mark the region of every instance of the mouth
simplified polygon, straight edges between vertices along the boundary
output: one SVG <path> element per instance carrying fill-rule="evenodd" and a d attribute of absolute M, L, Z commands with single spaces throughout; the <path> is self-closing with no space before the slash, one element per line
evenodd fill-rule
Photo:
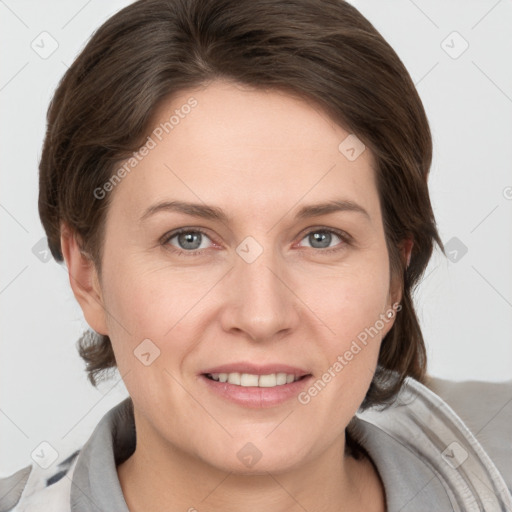
<path fill-rule="evenodd" d="M 297 398 L 298 394 L 313 380 L 313 374 L 309 371 L 300 367 L 279 363 L 256 364 L 248 361 L 238 361 L 204 369 L 199 375 L 202 384 L 211 395 L 246 408 L 260 409 L 280 406 L 287 402 Z"/>
<path fill-rule="evenodd" d="M 200 380 L 211 395 L 216 396 L 242 407 L 256 409 L 277 407 L 297 398 L 300 392 L 312 382 L 313 375 L 304 369 L 279 363 L 275 364 L 257 365 L 247 362 L 232 363 L 210 368 L 200 374 Z"/>
<path fill-rule="evenodd" d="M 310 374 L 297 375 L 293 373 L 287 373 L 283 372 L 264 374 L 257 374 L 233 372 L 229 373 L 225 372 L 221 372 L 217 373 L 207 373 L 203 374 L 207 379 L 218 382 L 231 384 L 236 386 L 245 387 L 274 388 L 300 381 L 312 375 Z"/>

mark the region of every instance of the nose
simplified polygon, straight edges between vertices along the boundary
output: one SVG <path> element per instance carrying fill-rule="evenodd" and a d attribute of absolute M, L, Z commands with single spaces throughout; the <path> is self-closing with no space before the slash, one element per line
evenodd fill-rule
<path fill-rule="evenodd" d="M 301 302 L 294 291 L 295 284 L 285 264 L 274 251 L 264 248 L 260 255 L 253 261 L 241 252 L 235 257 L 234 266 L 224 282 L 222 291 L 223 297 L 222 302 L 221 325 L 226 332 L 244 333 L 246 337 L 254 341 L 262 342 L 280 337 L 295 330 L 299 322 Z M 249 249 L 254 250 L 254 246 Z"/>

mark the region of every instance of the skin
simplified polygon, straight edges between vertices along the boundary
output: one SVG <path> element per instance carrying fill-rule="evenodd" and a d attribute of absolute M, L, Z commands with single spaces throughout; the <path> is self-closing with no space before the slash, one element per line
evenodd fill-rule
<path fill-rule="evenodd" d="M 349 134 L 312 103 L 274 90 L 266 93 L 219 80 L 201 88 L 181 92 L 162 106 L 155 119 L 155 127 L 193 96 L 199 104 L 115 187 L 107 216 L 101 277 L 64 224 L 61 241 L 73 291 L 91 328 L 111 338 L 119 370 L 134 404 L 137 444 L 134 454 L 116 469 L 130 511 L 236 510 L 385 511 L 384 491 L 378 474 L 369 460 L 358 461 L 344 454 L 344 430 L 363 400 L 375 370 L 381 341 L 392 325 L 394 318 L 305 406 L 294 398 L 279 406 L 254 410 L 228 402 L 208 391 L 198 373 L 215 365 L 243 361 L 263 364 L 276 362 L 301 367 L 320 377 L 363 331 L 400 300 L 400 293 L 390 288 L 389 257 L 386 246 L 372 155 L 368 149 L 351 162 L 337 148 Z M 230 215 L 229 223 L 164 210 L 140 222 L 146 208 L 164 200 L 181 200 L 217 206 Z M 294 218 L 299 207 L 339 198 L 355 202 L 368 212 L 341 211 L 306 219 Z M 182 227 L 204 230 L 199 256 L 180 255 L 171 249 L 190 251 L 176 236 L 167 242 L 161 237 Z M 250 264 L 238 255 L 235 248 L 249 235 L 261 245 L 263 253 Z M 161 355 L 146 367 L 133 352 L 147 338 L 159 348 Z M 252 468 L 245 467 L 236 453 L 250 441 L 263 456 Z M 335 235 L 321 247 L 309 234 L 330 228 L 350 234 L 349 244 Z M 326 253 L 324 246 L 339 250 Z"/>

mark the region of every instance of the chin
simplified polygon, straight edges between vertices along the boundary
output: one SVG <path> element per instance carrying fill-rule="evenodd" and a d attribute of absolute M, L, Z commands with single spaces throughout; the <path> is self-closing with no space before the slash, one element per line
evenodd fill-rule
<path fill-rule="evenodd" d="M 306 454 L 303 444 L 299 445 L 290 445 L 284 446 L 281 442 L 278 446 L 268 442 L 237 441 L 230 446 L 227 450 L 219 453 L 217 458 L 215 453 L 210 453 L 210 457 L 204 460 L 211 465 L 223 471 L 241 475 L 250 475 L 254 476 L 263 475 L 270 473 L 276 474 L 286 472 L 292 469 L 305 460 Z"/>

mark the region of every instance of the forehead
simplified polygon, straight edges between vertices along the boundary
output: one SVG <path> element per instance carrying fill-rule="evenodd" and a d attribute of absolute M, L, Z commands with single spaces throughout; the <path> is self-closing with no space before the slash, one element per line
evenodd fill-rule
<path fill-rule="evenodd" d="M 333 121 L 314 103 L 277 90 L 257 90 L 228 82 L 214 82 L 205 87 L 182 91 L 162 104 L 153 117 L 147 145 L 151 147 L 116 188 L 114 203 L 130 203 L 129 216 L 135 212 L 142 215 L 149 204 L 170 199 L 179 199 L 231 207 L 234 216 L 253 215 L 256 210 L 260 214 L 280 206 L 289 208 L 303 200 L 310 203 L 317 200 L 336 199 L 358 200 L 371 214 L 377 214 L 378 198 L 375 183 L 373 155 L 351 134 Z M 347 145 L 355 148 L 357 158 L 346 152 Z"/>

